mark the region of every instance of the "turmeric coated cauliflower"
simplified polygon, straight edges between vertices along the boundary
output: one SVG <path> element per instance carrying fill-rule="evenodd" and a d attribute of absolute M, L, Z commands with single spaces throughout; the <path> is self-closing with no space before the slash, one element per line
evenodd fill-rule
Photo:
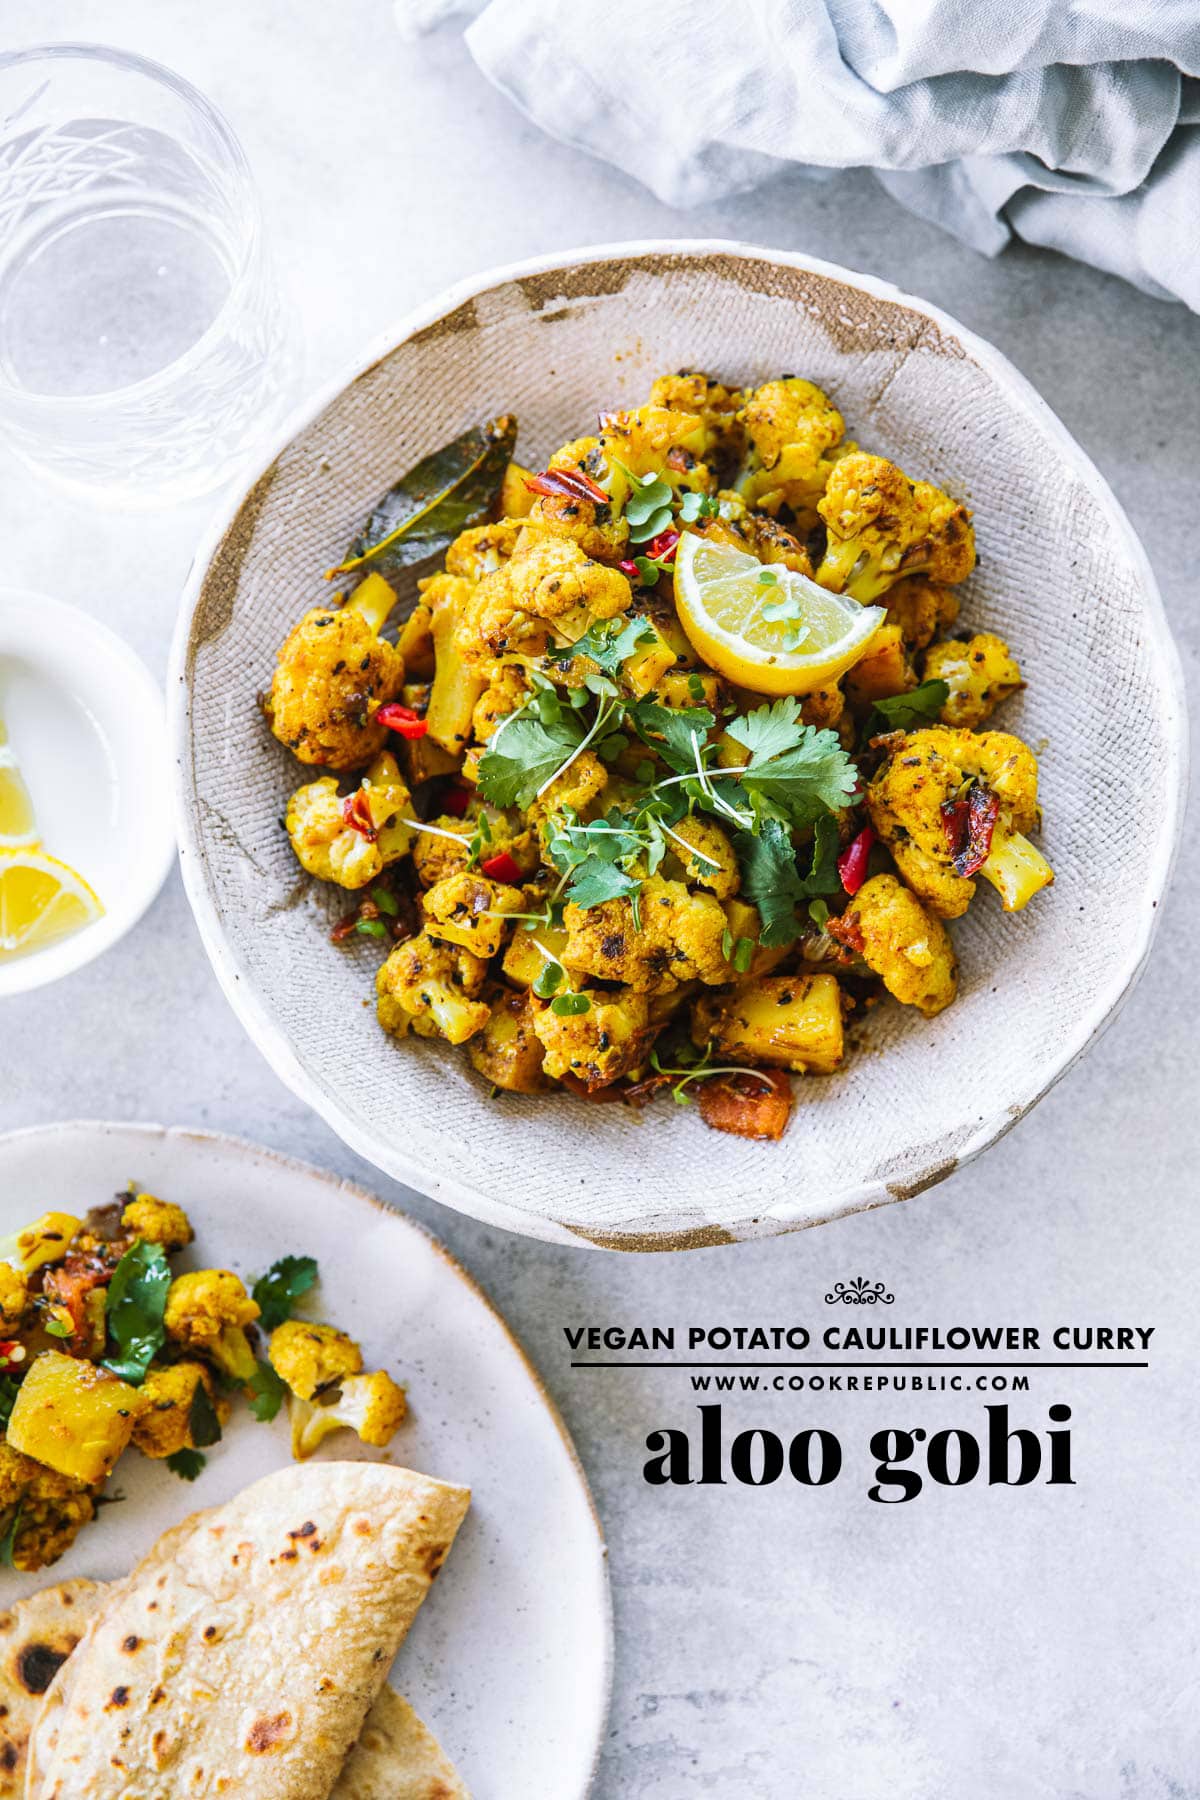
<path fill-rule="evenodd" d="M 767 382 L 753 392 L 740 413 L 752 450 L 738 490 L 750 505 L 773 515 L 785 504 L 795 513 L 803 530 L 816 523 L 816 509 L 838 458 L 847 454 L 854 446 L 841 446 L 845 428 L 842 416 L 823 391 L 807 380 L 790 376 Z"/>
<path fill-rule="evenodd" d="M 942 632 L 953 626 L 959 614 L 959 602 L 952 589 L 919 575 L 907 576 L 888 589 L 886 597 L 887 624 L 898 627 L 907 649 L 914 652 L 925 648 Z"/>
<path fill-rule="evenodd" d="M 384 1370 L 351 1375 L 340 1382 L 340 1393 L 328 1404 L 317 1404 L 295 1397 L 289 1402 L 293 1457 L 302 1460 L 313 1454 L 327 1436 L 339 1429 L 353 1429 L 364 1444 L 379 1448 L 386 1447 L 404 1420 L 408 1409 L 405 1392 Z"/>
<path fill-rule="evenodd" d="M 954 1000 L 957 989 L 957 966 L 950 939 L 941 920 L 925 909 L 917 898 L 892 875 L 884 873 L 869 879 L 856 894 L 839 922 L 838 938 L 859 953 L 873 971 L 881 977 L 887 990 L 901 1003 L 915 1006 L 926 1017 L 934 1017 Z"/>
<path fill-rule="evenodd" d="M 654 875 L 643 883 L 639 903 L 640 924 L 629 899 L 614 899 L 584 910 L 572 903 L 565 908 L 564 921 L 568 936 L 562 960 L 568 969 L 599 979 L 618 982 L 644 994 L 670 993 L 680 981 L 696 980 L 718 985 L 729 981 L 729 966 L 721 948 L 728 922 L 718 900 L 709 893 L 690 893 L 684 883 Z"/>
<path fill-rule="evenodd" d="M 122 1214 L 122 1224 L 133 1236 L 161 1246 L 169 1252 L 181 1250 L 193 1241 L 194 1232 L 187 1215 L 182 1208 L 172 1203 L 163 1201 L 147 1193 L 138 1193 L 125 1207 Z"/>
<path fill-rule="evenodd" d="M 163 1322 L 168 1337 L 185 1348 L 200 1352 L 233 1381 L 243 1385 L 253 1379 L 257 1364 L 244 1328 L 259 1318 L 260 1309 L 236 1274 L 222 1269 L 204 1269 L 176 1277 L 168 1292 Z"/>
<path fill-rule="evenodd" d="M 629 581 L 621 571 L 590 559 L 572 539 L 556 534 L 543 534 L 526 527 L 510 560 L 480 583 L 455 638 L 465 656 L 500 657 L 510 653 L 541 654 L 557 639 L 567 643 L 582 635 L 591 621 L 613 618 L 627 610 L 633 596 Z"/>
<path fill-rule="evenodd" d="M 974 534 L 967 509 L 927 482 L 912 482 L 899 467 L 883 458 L 856 452 L 835 463 L 817 510 L 827 526 L 827 546 L 815 577 L 819 584 L 836 592 L 846 592 L 864 604 L 873 602 L 903 576 L 923 572 L 936 582 L 957 583 L 967 578 L 975 564 Z"/>
<path fill-rule="evenodd" d="M 873 826 L 886 843 L 904 880 L 938 918 L 956 918 L 965 911 L 975 891 L 974 873 L 982 874 L 1000 892 L 1004 910 L 1017 910 L 1054 879 L 1050 866 L 1023 834 L 1038 827 L 1037 760 L 1025 744 L 1008 734 L 933 727 L 903 736 L 869 785 L 865 801 Z M 995 796 L 995 817 L 979 834 L 984 856 L 978 861 L 958 839 L 971 821 L 958 807 L 981 811 L 989 796 Z M 974 804 L 969 795 L 973 787 L 980 791 Z"/>
<path fill-rule="evenodd" d="M 940 712 L 941 722 L 947 726 L 974 728 L 984 723 L 999 703 L 1021 687 L 1021 672 L 1006 643 L 993 633 L 976 634 L 967 641 L 951 640 L 937 644 L 927 651 L 924 666 L 925 679 L 940 679 L 948 684 L 950 693 Z"/>
<path fill-rule="evenodd" d="M 31 1297 L 24 1276 L 9 1263 L 0 1261 L 0 1317 L 6 1326 L 12 1326 L 20 1322 L 29 1307 Z"/>
<path fill-rule="evenodd" d="M 487 962 L 456 945 L 440 942 L 423 933 L 398 944 L 377 973 L 377 1015 L 382 1028 L 399 1037 L 412 1029 L 424 1036 L 441 1035 L 453 1044 L 464 1043 L 487 1023 L 490 1008 L 477 998 L 487 975 Z"/>
<path fill-rule="evenodd" d="M 311 875 L 354 891 L 370 884 L 392 863 L 401 859 L 410 849 L 414 831 L 406 821 L 412 810 L 411 796 L 393 756 L 385 752 L 372 762 L 357 789 L 343 798 L 333 777 L 325 777 L 299 788 L 289 800 L 285 823 L 292 847 L 303 868 Z"/>
<path fill-rule="evenodd" d="M 684 817 L 670 828 L 671 843 L 684 867 L 687 884 L 701 887 L 722 900 L 737 894 L 741 883 L 739 865 L 732 845 L 726 833 L 715 821 L 693 814 Z"/>
<path fill-rule="evenodd" d="M 523 910 L 524 899 L 521 889 L 466 870 L 445 876 L 422 896 L 422 906 L 425 933 L 430 937 L 468 950 L 485 960 L 499 953 L 506 938 L 506 916 Z"/>
<path fill-rule="evenodd" d="M 321 1390 L 341 1383 L 346 1377 L 359 1374 L 364 1366 L 361 1348 L 347 1334 L 333 1326 L 292 1319 L 281 1323 L 271 1334 L 268 1356 L 271 1365 L 293 1393 L 303 1400 L 310 1400 Z"/>
<path fill-rule="evenodd" d="M 278 652 L 278 664 L 263 706 L 274 735 L 303 762 L 345 772 L 366 763 L 386 746 L 387 728 L 374 721 L 379 707 L 397 697 L 404 680 L 404 660 L 397 649 L 378 634 L 396 597 L 381 576 L 368 576 L 341 607 L 318 607 L 307 612 L 291 632 Z"/>
<path fill-rule="evenodd" d="M 548 1004 L 533 1002 L 532 1027 L 545 1049 L 543 1073 L 555 1079 L 570 1075 L 583 1082 L 589 1090 L 607 1086 L 640 1064 L 649 1049 L 652 1036 L 646 993 L 625 988 L 612 992 L 588 991 L 589 1008 L 581 1013 L 560 1015 Z"/>
<path fill-rule="evenodd" d="M 218 1393 L 212 1376 L 200 1362 L 184 1360 L 173 1364 L 151 1366 L 140 1388 L 144 1406 L 134 1423 L 131 1442 L 149 1458 L 162 1459 L 186 1449 L 199 1448 L 193 1432 L 198 1390 L 202 1390 L 218 1424 L 223 1426 L 231 1410 L 228 1399 Z M 201 1433 L 201 1445 L 211 1440 Z"/>
<path fill-rule="evenodd" d="M 93 1492 L 80 1482 L 59 1473 L 0 1441 L 0 1530 L 13 1532 L 12 1565 L 18 1571 L 31 1573 L 57 1561 L 72 1544 L 82 1527 L 96 1515 Z"/>

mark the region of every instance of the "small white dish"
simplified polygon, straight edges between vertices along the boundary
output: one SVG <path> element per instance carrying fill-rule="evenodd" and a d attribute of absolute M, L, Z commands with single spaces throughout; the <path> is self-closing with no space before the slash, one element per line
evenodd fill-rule
<path fill-rule="evenodd" d="M 317 1459 L 383 1459 L 472 1487 L 472 1504 L 448 1563 L 402 1649 L 391 1677 L 452 1758 L 475 1800 L 584 1800 L 590 1790 L 608 1713 L 612 1660 L 611 1615 L 605 1543 L 584 1474 L 564 1424 L 506 1323 L 463 1269 L 423 1228 L 348 1181 L 224 1135 L 147 1125 L 83 1121 L 38 1127 L 0 1137 L 0 1232 L 10 1232 L 52 1206 L 81 1214 L 133 1179 L 188 1211 L 197 1235 L 179 1268 L 226 1267 L 249 1279 L 289 1252 L 315 1256 L 321 1279 L 307 1315 L 342 1323 L 361 1343 L 370 1367 L 386 1367 L 408 1385 L 410 1414 L 387 1452 L 364 1449 L 347 1433 L 336 1433 L 317 1452 Z M 287 1419 L 261 1425 L 241 1404 L 192 1485 L 130 1450 L 107 1486 L 125 1502 L 106 1508 L 53 1568 L 30 1575 L 0 1568 L 0 1608 L 53 1581 L 79 1576 L 118 1579 L 170 1528 L 195 1510 L 224 1503 L 252 1481 L 291 1462 Z"/>
<path fill-rule="evenodd" d="M 0 587 L 0 717 L 32 799 L 43 849 L 73 867 L 94 889 L 106 910 L 97 922 L 47 948 L 0 962 L 0 998 L 42 986 L 77 970 L 110 948 L 140 919 L 161 888 L 175 855 L 161 689 L 139 657 L 112 631 L 81 610 L 36 592 Z"/>

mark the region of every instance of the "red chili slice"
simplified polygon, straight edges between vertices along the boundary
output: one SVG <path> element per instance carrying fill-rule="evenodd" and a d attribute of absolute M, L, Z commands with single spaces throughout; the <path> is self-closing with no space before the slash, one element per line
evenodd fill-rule
<path fill-rule="evenodd" d="M 571 469 L 553 468 L 525 478 L 525 485 L 528 490 L 544 496 L 563 496 L 608 506 L 611 500 L 607 492 L 583 472 Z"/>
<path fill-rule="evenodd" d="M 876 834 L 869 824 L 859 832 L 837 859 L 837 871 L 845 892 L 852 896 L 858 892 L 866 879 L 870 852 L 876 840 Z"/>
<path fill-rule="evenodd" d="M 448 815 L 461 818 L 465 816 L 471 799 L 470 791 L 460 783 L 449 784 L 443 791 L 440 802 L 443 812 Z"/>
<path fill-rule="evenodd" d="M 673 529 L 667 529 L 654 538 L 649 545 L 648 552 L 651 559 L 668 563 L 673 562 L 680 538 L 679 532 Z"/>
<path fill-rule="evenodd" d="M 411 708 L 398 703 L 389 703 L 379 708 L 375 716 L 376 721 L 405 738 L 411 740 L 423 737 L 428 729 L 427 721 Z"/>
<path fill-rule="evenodd" d="M 489 878 L 508 885 L 520 885 L 524 878 L 522 870 L 509 852 L 501 851 L 480 862 L 480 866 L 483 873 Z"/>
<path fill-rule="evenodd" d="M 346 825 L 358 832 L 369 842 L 374 843 L 379 835 L 371 812 L 368 795 L 361 787 L 343 800 L 343 818 Z"/>
<path fill-rule="evenodd" d="M 618 564 L 618 568 L 631 581 L 640 581 L 640 573 L 636 562 L 631 559 L 623 559 Z"/>
<path fill-rule="evenodd" d="M 990 853 L 995 826 L 999 810 L 999 797 L 983 783 L 976 782 L 965 798 L 943 804 L 941 808 L 942 825 L 955 870 L 960 877 L 969 878 L 978 872 Z"/>

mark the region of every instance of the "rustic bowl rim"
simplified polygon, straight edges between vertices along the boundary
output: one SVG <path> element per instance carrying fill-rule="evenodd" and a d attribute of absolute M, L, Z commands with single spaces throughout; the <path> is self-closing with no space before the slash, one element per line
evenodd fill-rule
<path fill-rule="evenodd" d="M 449 286 L 373 337 L 367 348 L 296 407 L 238 480 L 197 545 L 183 593 L 171 650 L 167 689 L 168 734 L 173 756 L 173 790 L 182 878 L 201 938 L 221 988 L 244 1028 L 277 1076 L 356 1153 L 394 1179 L 485 1223 L 552 1243 L 595 1248 L 597 1244 L 553 1217 L 530 1214 L 492 1198 L 483 1187 L 437 1176 L 355 1123 L 304 1066 L 265 1002 L 241 973 L 205 880 L 190 773 L 190 690 L 188 662 L 194 616 L 210 566 L 248 498 L 290 444 L 357 380 L 410 339 L 472 300 L 510 283 L 604 263 L 676 258 L 695 263 L 707 258 L 761 263 L 817 275 L 918 314 L 960 343 L 992 380 L 1029 413 L 1103 511 L 1138 580 L 1163 708 L 1167 756 L 1162 773 L 1162 813 L 1133 949 L 1064 1038 L 1033 1098 L 1006 1115 L 999 1107 L 952 1156 L 931 1143 L 923 1170 L 898 1194 L 881 1178 L 849 1184 L 828 1198 L 820 1218 L 788 1218 L 786 1206 L 774 1206 L 768 1219 L 696 1233 L 616 1231 L 598 1247 L 646 1250 L 688 1248 L 789 1231 L 913 1196 L 945 1179 L 996 1143 L 1062 1079 L 1115 1018 L 1145 969 L 1178 849 L 1188 782 L 1187 710 L 1182 665 L 1148 556 L 1109 484 L 1046 401 L 1002 352 L 941 308 L 879 277 L 795 251 L 733 240 L 669 238 L 612 242 L 559 250 L 479 271 Z"/>

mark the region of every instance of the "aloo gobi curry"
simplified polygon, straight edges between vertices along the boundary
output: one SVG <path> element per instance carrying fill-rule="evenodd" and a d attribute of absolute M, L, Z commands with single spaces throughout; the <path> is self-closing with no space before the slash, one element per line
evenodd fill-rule
<path fill-rule="evenodd" d="M 887 996 L 931 1019 L 955 1000 L 958 970 L 947 923 L 963 915 L 983 882 L 1014 912 L 1054 879 L 1030 835 L 1039 827 L 1036 757 L 1021 740 L 988 724 L 996 707 L 1024 684 L 1010 647 L 995 634 L 960 628 L 958 588 L 976 565 L 972 515 L 958 500 L 849 441 L 835 403 L 810 381 L 788 374 L 749 391 L 686 372 L 655 381 L 646 406 L 600 415 L 597 432 L 563 446 L 538 473 L 513 461 L 516 422 L 501 417 L 428 458 L 385 495 L 335 571 L 346 595 L 307 611 L 284 642 L 263 710 L 277 738 L 317 774 L 290 797 L 285 828 L 303 869 L 358 896 L 333 938 L 378 940 L 377 1014 L 384 1031 L 458 1044 L 493 1091 L 641 1104 L 663 1091 L 691 1100 L 711 1127 L 756 1139 L 779 1138 L 792 1110 L 791 1074 L 833 1074 L 845 1056 L 847 1026 Z M 411 570 L 433 562 L 410 614 L 385 634 Z"/>

